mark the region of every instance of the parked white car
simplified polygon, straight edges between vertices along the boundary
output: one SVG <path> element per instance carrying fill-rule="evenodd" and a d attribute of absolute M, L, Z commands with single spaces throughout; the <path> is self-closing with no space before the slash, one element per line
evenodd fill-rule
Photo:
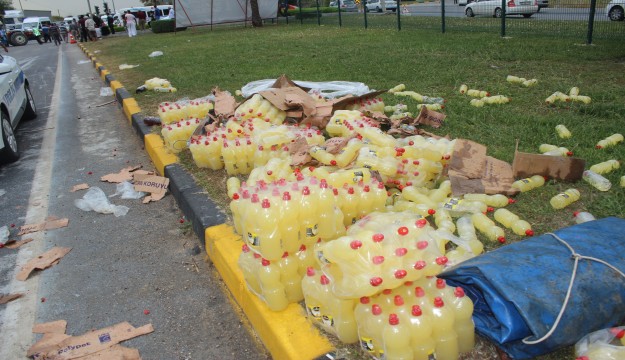
<path fill-rule="evenodd" d="M 13 57 L 0 55 L 0 162 L 6 163 L 16 161 L 20 155 L 14 131 L 21 119 L 31 119 L 37 116 L 35 103 L 29 88 L 29 85 L 24 73 Z"/>
<path fill-rule="evenodd" d="M 386 10 L 396 11 L 397 9 L 397 2 L 394 0 L 367 0 L 366 3 L 365 11 L 369 12 L 370 11 L 381 12 L 383 11 L 383 7 L 381 1 L 384 1 L 384 4 L 386 8 Z"/>
<path fill-rule="evenodd" d="M 625 18 L 625 11 L 624 13 L 625 5 L 625 0 L 611 0 L 606 7 L 606 12 L 609 19 L 613 21 L 623 21 Z"/>
<path fill-rule="evenodd" d="M 470 17 L 477 16 L 492 16 L 500 19 L 503 16 L 502 1 L 498 0 L 476 0 L 466 5 L 465 12 L 466 16 Z M 505 8 L 506 16 L 511 15 L 521 15 L 526 18 L 528 18 L 539 11 L 539 8 L 536 0 L 507 0 Z"/>

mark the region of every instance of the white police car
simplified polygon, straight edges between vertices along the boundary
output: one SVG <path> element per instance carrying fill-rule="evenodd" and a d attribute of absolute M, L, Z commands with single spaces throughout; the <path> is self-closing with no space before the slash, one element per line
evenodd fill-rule
<path fill-rule="evenodd" d="M 14 130 L 22 118 L 27 119 L 34 119 L 37 115 L 36 108 L 34 100 L 29 88 L 29 85 L 24 73 L 13 57 L 0 55 L 0 148 L 0 162 L 6 163 L 16 161 L 20 156 Z"/>

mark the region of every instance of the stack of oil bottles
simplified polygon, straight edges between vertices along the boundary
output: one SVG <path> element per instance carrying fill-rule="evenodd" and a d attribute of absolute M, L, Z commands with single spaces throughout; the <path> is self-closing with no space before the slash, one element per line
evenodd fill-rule
<path fill-rule="evenodd" d="M 451 160 L 455 140 L 417 135 L 398 139 L 383 132 L 374 120 L 364 115 L 364 111 L 385 111 L 382 99 L 361 100 L 335 112 L 324 129 L 327 136 L 344 138 L 345 142 L 339 151 L 329 151 L 323 131 L 314 127 L 284 124 L 287 114 L 256 93 L 238 107 L 233 118 L 202 135 L 189 139 L 197 124 L 213 107 L 208 99 L 161 105 L 159 112 L 163 125 L 162 135 L 169 150 L 176 152 L 188 147 L 197 166 L 214 170 L 225 169 L 228 175 L 227 188 L 235 230 L 245 240 L 238 262 L 249 290 L 263 300 L 272 311 L 282 311 L 291 303 L 304 302 L 310 320 L 345 343 L 358 343 L 373 359 L 456 359 L 474 347 L 473 303 L 461 288 L 452 288 L 436 276 L 446 268 L 483 253 L 484 247 L 476 232 L 492 243 L 505 242 L 505 229 L 521 236 L 533 236 L 530 223 L 505 208 L 512 200 L 503 195 L 469 194 L 458 197 L 452 196 L 451 183 L 445 176 L 445 168 Z M 304 141 L 316 166 L 304 167 L 291 166 L 293 145 Z M 546 179 L 536 175 L 516 181 L 512 186 L 523 193 L 544 185 Z M 570 189 L 552 199 L 553 208 L 563 208 L 579 198 L 578 190 Z M 556 156 L 571 155 L 567 149 L 543 144 L 541 151 Z M 397 96 L 418 96 L 439 105 L 445 101 L 424 97 L 398 87 L 394 90 Z M 602 148 L 623 140 L 616 134 L 600 143 Z M 460 91 L 477 97 L 490 97 L 485 92 L 464 88 Z M 598 164 L 600 170 L 618 168 L 618 163 Z M 403 111 L 404 107 L 394 106 L 390 110 Z"/>

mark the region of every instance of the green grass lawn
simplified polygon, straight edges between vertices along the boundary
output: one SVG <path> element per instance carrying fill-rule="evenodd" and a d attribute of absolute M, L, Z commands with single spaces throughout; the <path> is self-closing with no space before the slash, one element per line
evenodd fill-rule
<path fill-rule="evenodd" d="M 488 146 L 488 154 L 511 163 L 517 140 L 520 151 L 537 152 L 541 142 L 567 147 L 590 165 L 610 159 L 625 160 L 625 144 L 602 150 L 593 148 L 597 141 L 617 132 L 625 133 L 625 49 L 622 38 L 596 40 L 592 46 L 583 45 L 584 38 L 519 34 L 504 39 L 495 34 L 417 30 L 404 31 L 327 26 L 302 26 L 298 24 L 267 26 L 263 28 L 192 29 L 174 34 L 144 34 L 132 39 L 122 37 L 86 44 L 89 51 L 101 50 L 96 55 L 109 71 L 131 91 L 153 77 L 167 78 L 179 91 L 172 94 L 146 92 L 137 94 L 136 99 L 146 115 L 156 115 L 158 103 L 186 97 L 193 98 L 207 95 L 214 86 L 233 92 L 251 81 L 277 77 L 283 73 L 295 80 L 322 81 L 339 80 L 363 82 L 373 89 L 387 89 L 403 82 L 410 91 L 447 98 L 445 124 L 439 129 L 425 129 L 439 135 L 469 139 Z M 625 188 L 619 186 L 619 178 L 625 174 L 625 166 L 605 176 L 614 184 L 609 192 L 599 192 L 582 181 L 573 184 L 552 180 L 543 187 L 517 196 L 517 203 L 508 208 L 532 224 L 537 235 L 573 224 L 572 211 L 585 209 L 598 217 L 625 216 Z M 225 173 L 194 169 L 189 155 L 182 153 L 181 158 L 212 196 L 226 210 Z M 469 105 L 469 99 L 456 91 L 461 84 L 512 97 L 511 103 L 476 108 Z M 581 94 L 590 96 L 593 102 L 587 105 L 575 103 L 550 106 L 543 101 L 555 91 L 567 92 L 573 86 L 579 87 Z M 582 200 L 563 210 L 553 210 L 548 202 L 552 196 L 571 187 L 580 189 Z M 506 83 L 506 75 L 539 79 L 535 87 L 526 88 Z M 482 343 L 477 351 L 465 359 L 497 359 L 493 347 Z M 554 129 L 557 124 L 565 124 L 574 136 L 569 139 L 559 139 Z M 539 359 L 549 360 L 574 358 L 569 348 Z M 389 95 L 383 95 L 386 104 L 405 102 L 414 113 L 416 103 Z M 123 63 L 142 65 L 133 69 L 120 71 L 117 66 Z M 149 58 L 148 54 L 157 50 L 165 52 L 163 57 Z M 511 234 L 508 241 L 514 242 L 521 239 Z M 360 353 L 356 348 L 347 351 Z"/>

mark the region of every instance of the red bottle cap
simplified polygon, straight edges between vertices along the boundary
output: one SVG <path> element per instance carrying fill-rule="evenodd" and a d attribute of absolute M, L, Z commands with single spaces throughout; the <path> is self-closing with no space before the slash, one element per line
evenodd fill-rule
<path fill-rule="evenodd" d="M 441 256 L 436 258 L 436 263 L 439 265 L 444 265 L 448 262 L 448 258 L 444 256 Z"/>
<path fill-rule="evenodd" d="M 381 292 L 385 295 L 388 295 L 392 293 L 393 290 L 391 289 L 385 289 Z"/>
<path fill-rule="evenodd" d="M 404 226 L 403 226 L 401 227 L 400 227 L 397 231 L 399 235 L 404 236 L 408 234 L 409 232 L 408 228 Z"/>
<path fill-rule="evenodd" d="M 238 193 L 234 193 L 232 199 L 234 200 L 238 200 L 240 197 Z"/>
<path fill-rule="evenodd" d="M 423 240 L 417 242 L 417 248 L 421 250 L 422 250 L 428 247 L 429 245 L 429 243 L 427 241 Z"/>
<path fill-rule="evenodd" d="M 362 242 L 358 240 L 352 240 L 354 241 L 350 242 L 350 247 L 355 250 L 360 249 L 358 248 L 362 247 Z"/>
<path fill-rule="evenodd" d="M 502 244 L 506 242 L 506 241 L 505 237 L 501 236 L 502 237 L 498 237 L 497 239 L 501 244 L 502 242 Z"/>
<path fill-rule="evenodd" d="M 291 199 L 290 193 L 287 191 L 283 193 L 283 201 L 290 201 Z"/>
<path fill-rule="evenodd" d="M 330 283 L 330 282 L 329 278 L 325 275 L 321 275 L 320 280 L 320 282 L 322 285 L 326 285 Z"/>
<path fill-rule="evenodd" d="M 425 296 L 425 290 L 421 287 L 417 286 L 416 288 L 415 286 L 414 292 L 415 296 L 420 298 Z"/>
<path fill-rule="evenodd" d="M 436 210 L 432 209 L 428 209 L 428 214 L 431 215 L 432 215 L 436 214 Z"/>
<path fill-rule="evenodd" d="M 382 312 L 382 308 L 377 304 L 373 304 L 372 307 L 372 314 L 377 316 L 381 314 Z"/>
<path fill-rule="evenodd" d="M 268 260 L 263 258 L 261 261 L 262 266 L 268 266 L 272 263 Z"/>
<path fill-rule="evenodd" d="M 397 248 L 395 251 L 395 255 L 399 257 L 403 256 L 407 254 L 408 250 L 407 248 Z"/>
<path fill-rule="evenodd" d="M 382 284 L 383 280 L 382 278 L 378 277 L 374 277 L 370 279 L 370 284 L 375 287 L 376 287 Z"/>
<path fill-rule="evenodd" d="M 444 279 L 442 279 L 438 278 L 436 281 L 436 287 L 439 289 L 444 289 L 446 287 L 446 283 Z"/>
<path fill-rule="evenodd" d="M 242 247 L 242 251 L 245 253 L 249 252 L 250 250 L 248 245 L 247 244 L 243 244 Z"/>
<path fill-rule="evenodd" d="M 289 255 L 289 253 L 285 251 L 282 256 L 282 258 L 287 258 Z"/>
<path fill-rule="evenodd" d="M 400 279 L 405 278 L 403 277 L 407 276 L 407 271 L 402 269 L 398 269 L 400 270 L 396 270 L 394 274 L 395 278 Z"/>
<path fill-rule="evenodd" d="M 377 265 L 381 264 L 385 261 L 384 256 L 378 255 L 379 256 L 375 256 L 372 258 L 372 262 Z"/>
<path fill-rule="evenodd" d="M 304 186 L 302 191 L 302 195 L 306 196 L 310 195 L 310 191 L 308 187 L 306 186 Z"/>
<path fill-rule="evenodd" d="M 370 303 L 370 298 L 366 296 L 364 296 L 359 299 L 359 300 L 361 304 L 366 304 Z"/>
<path fill-rule="evenodd" d="M 420 270 L 426 267 L 426 262 L 422 260 L 418 260 L 420 261 L 416 261 L 413 267 L 417 270 Z"/>
<path fill-rule="evenodd" d="M 416 221 L 415 224 L 417 228 L 422 228 L 426 226 L 427 222 L 427 220 L 425 219 L 420 219 Z M 432 210 L 432 211 L 436 212 L 433 210 Z M 431 213 L 430 215 L 432 215 Z M 429 214 L 429 211 L 428 212 Z"/>
<path fill-rule="evenodd" d="M 348 194 L 353 195 L 354 193 L 354 191 L 353 187 L 349 187 L 348 192 Z"/>
<path fill-rule="evenodd" d="M 442 307 L 444 306 L 444 302 L 441 297 L 435 297 L 434 300 L 434 306 L 438 308 Z"/>
<path fill-rule="evenodd" d="M 397 306 L 402 306 L 404 305 L 404 301 L 401 295 L 395 295 L 394 298 L 394 304 Z"/>
<path fill-rule="evenodd" d="M 372 237 L 372 240 L 375 242 L 380 242 L 384 240 L 384 235 L 380 233 L 376 234 L 375 233 Z"/>
<path fill-rule="evenodd" d="M 419 305 L 413 305 L 411 308 L 411 314 L 414 316 L 421 316 L 422 314 L 422 310 Z"/>
<path fill-rule="evenodd" d="M 270 208 L 270 203 L 268 199 L 263 199 L 262 204 L 262 208 Z"/>
<path fill-rule="evenodd" d="M 314 276 L 316 272 L 314 268 L 309 266 L 308 268 L 307 266 L 307 270 L 306 272 L 307 276 L 310 276 L 308 277 Z"/>
<path fill-rule="evenodd" d="M 459 298 L 461 298 L 465 296 L 465 292 L 464 292 L 463 288 L 459 287 L 456 287 L 454 291 L 454 295 Z"/>
<path fill-rule="evenodd" d="M 392 325 L 398 325 L 399 323 L 399 319 L 397 315 L 395 314 L 390 314 L 389 317 L 389 324 Z"/>
<path fill-rule="evenodd" d="M 534 234 L 533 230 L 529 229 L 525 231 L 525 235 L 528 236 L 533 236 Z"/>

